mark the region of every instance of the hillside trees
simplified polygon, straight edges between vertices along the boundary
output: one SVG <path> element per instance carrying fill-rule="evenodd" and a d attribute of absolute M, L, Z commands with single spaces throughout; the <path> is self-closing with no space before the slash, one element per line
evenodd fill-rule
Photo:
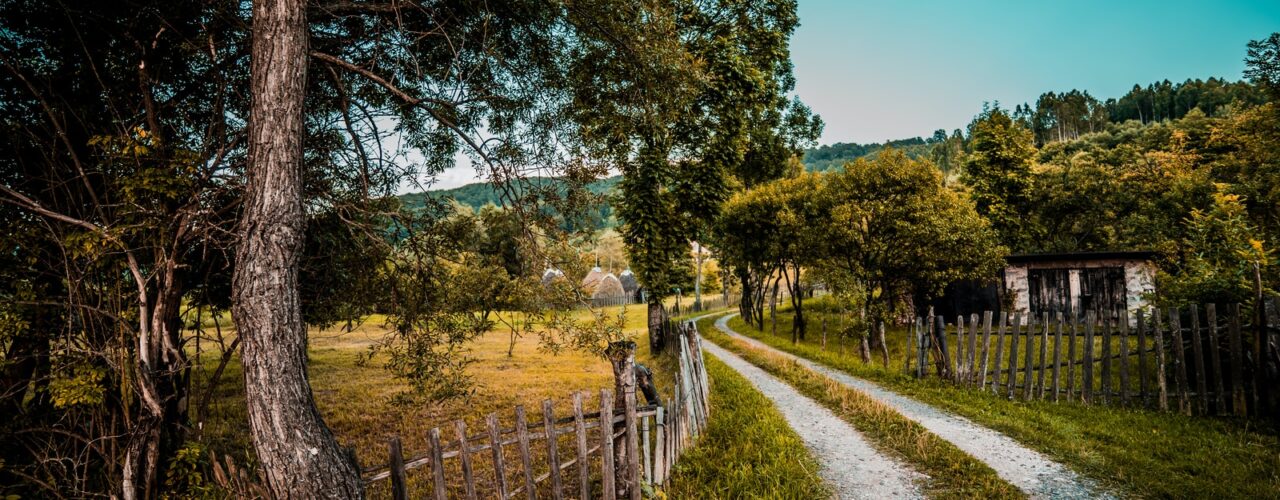
<path fill-rule="evenodd" d="M 978 213 L 990 220 L 993 227 L 1000 235 L 1000 239 L 1015 250 L 1023 250 L 1035 240 L 1032 227 L 1025 221 L 1025 215 L 1030 212 L 1030 191 L 1032 184 L 1032 158 L 1035 152 L 1031 133 L 1013 121 L 1005 111 L 995 107 L 984 111 L 970 126 L 970 152 L 966 157 L 962 181 L 969 186 Z"/>
<path fill-rule="evenodd" d="M 864 361 L 869 361 L 869 347 L 880 351 L 883 362 L 887 364 L 887 348 L 884 344 L 884 325 L 912 294 L 930 296 L 938 294 L 950 283 L 965 280 L 991 279 L 1000 266 L 1006 249 L 999 243 L 998 234 L 961 195 L 945 187 L 935 167 L 926 161 L 909 159 L 900 152 L 890 151 L 871 161 L 863 160 L 847 165 L 844 172 L 830 175 L 817 195 L 822 206 L 828 207 L 831 222 L 821 239 L 827 242 L 820 256 L 820 264 L 828 275 L 859 286 L 868 321 L 863 351 Z"/>

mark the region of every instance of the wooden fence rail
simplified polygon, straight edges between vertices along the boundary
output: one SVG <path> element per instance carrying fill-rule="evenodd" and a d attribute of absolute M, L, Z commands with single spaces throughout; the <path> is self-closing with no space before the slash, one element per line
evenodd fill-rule
<path fill-rule="evenodd" d="M 392 498 L 447 498 L 451 495 L 464 498 L 537 498 L 540 494 L 552 498 L 641 498 L 641 482 L 659 488 L 667 482 L 675 462 L 705 427 L 708 414 L 708 381 L 703 361 L 701 341 L 692 322 L 674 326 L 677 348 L 670 352 L 677 357 L 672 396 L 662 405 L 638 406 L 635 393 L 633 352 L 626 355 L 624 376 L 633 382 L 620 384 L 626 392 L 618 399 L 612 390 L 600 389 L 596 411 L 586 412 L 584 404 L 598 396 L 581 392 L 573 392 L 571 414 L 558 416 L 552 400 L 542 401 L 540 419 L 532 422 L 523 405 L 514 409 L 514 423 L 504 428 L 497 413 L 487 414 L 483 431 L 469 431 L 465 421 L 457 420 L 444 430 L 453 434 L 444 438 L 439 427 L 428 432 L 428 450 L 406 459 L 399 436 L 389 440 L 386 465 L 365 470 L 363 475 L 366 488 L 378 487 L 388 481 Z M 410 494 L 410 470 L 427 469 L 414 485 L 429 485 L 431 492 Z M 483 472 L 476 466 L 488 465 Z"/>
<path fill-rule="evenodd" d="M 1280 307 L 1275 296 L 1263 302 L 1262 310 L 1245 315 L 1237 304 L 1220 311 L 1215 304 L 1155 310 L 1119 311 L 1100 315 L 1090 310 L 1081 318 L 1021 312 L 959 316 L 951 323 L 941 316 L 916 318 L 909 340 L 905 368 L 920 378 L 930 373 L 929 359 L 933 360 L 938 375 L 960 385 L 1024 400 L 1076 401 L 1081 403 L 1149 407 L 1189 414 L 1274 415 L 1280 407 L 1280 382 L 1276 373 L 1280 360 Z"/>

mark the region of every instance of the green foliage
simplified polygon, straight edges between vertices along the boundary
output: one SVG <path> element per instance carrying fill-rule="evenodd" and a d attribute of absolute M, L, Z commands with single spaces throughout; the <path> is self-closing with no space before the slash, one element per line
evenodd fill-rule
<path fill-rule="evenodd" d="M 1254 83 L 1266 89 L 1273 99 L 1280 99 L 1280 33 L 1272 33 L 1267 39 L 1250 41 L 1247 46 L 1246 69 L 1243 75 Z"/>
<path fill-rule="evenodd" d="M 164 484 L 160 498 L 164 500 L 190 500 L 218 498 L 217 489 L 206 479 L 204 471 L 208 468 L 209 451 L 206 446 L 196 441 L 187 441 L 174 454 L 165 473 Z"/>
<path fill-rule="evenodd" d="M 1035 151 L 1030 132 L 1015 122 L 1002 110 L 997 107 L 986 110 L 970 126 L 970 152 L 967 156 L 962 180 L 971 188 L 970 195 L 979 214 L 987 218 L 1005 243 L 1015 250 L 1022 250 L 1035 240 L 1034 228 L 1026 224 L 1024 216 L 1030 209 L 1030 190 L 1032 186 L 1032 157 Z"/>
<path fill-rule="evenodd" d="M 935 133 L 935 137 L 927 140 L 919 137 L 888 141 L 881 143 L 860 144 L 856 143 L 838 143 L 805 149 L 803 159 L 806 170 L 817 172 L 823 172 L 842 169 L 845 164 L 864 157 L 872 159 L 881 151 L 891 148 L 902 152 L 912 158 L 926 157 L 932 155 L 938 141 Z M 938 163 L 941 168 L 943 163 Z"/>
<path fill-rule="evenodd" d="M 48 391 L 54 406 L 61 409 L 77 406 L 91 407 L 102 404 L 105 400 L 107 388 L 105 384 L 107 371 L 102 368 L 83 364 L 65 368 L 55 373 L 48 384 Z"/>
<path fill-rule="evenodd" d="M 1256 238 L 1257 230 L 1248 223 L 1246 211 L 1238 195 L 1217 192 L 1214 197 L 1214 203 L 1209 210 L 1193 209 L 1186 223 L 1186 235 L 1182 243 L 1179 264 L 1175 272 L 1162 272 L 1157 282 L 1162 298 L 1179 305 L 1199 301 L 1217 303 L 1246 303 L 1251 301 L 1255 286 L 1255 272 L 1260 273 L 1267 269 L 1271 263 L 1272 251 L 1264 247 L 1264 242 Z"/>

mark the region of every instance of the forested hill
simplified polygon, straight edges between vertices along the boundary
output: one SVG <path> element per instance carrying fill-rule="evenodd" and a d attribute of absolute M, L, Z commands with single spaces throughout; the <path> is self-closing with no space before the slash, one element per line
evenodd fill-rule
<path fill-rule="evenodd" d="M 488 204 L 498 205 L 502 204 L 498 190 L 492 184 L 485 182 L 477 182 L 455 188 L 405 194 L 400 196 L 401 201 L 410 209 L 424 206 L 424 199 L 428 196 L 439 199 L 451 198 L 460 204 L 477 211 Z M 610 203 L 607 198 L 599 206 L 588 214 L 591 224 L 598 228 L 611 227 L 617 225 Z M 614 192 L 622 176 L 612 176 L 588 184 L 587 188 L 591 193 L 608 195 Z M 543 186 L 561 182 L 555 178 L 545 177 L 536 177 L 528 179 L 532 184 Z"/>
<path fill-rule="evenodd" d="M 820 172 L 827 171 L 840 166 L 849 161 L 864 157 L 873 158 L 880 151 L 887 147 L 892 147 L 902 151 L 910 157 L 920 157 L 929 155 L 932 144 L 921 137 L 888 141 L 881 143 L 860 144 L 856 143 L 838 143 L 806 149 L 803 158 L 803 162 L 807 170 Z"/>

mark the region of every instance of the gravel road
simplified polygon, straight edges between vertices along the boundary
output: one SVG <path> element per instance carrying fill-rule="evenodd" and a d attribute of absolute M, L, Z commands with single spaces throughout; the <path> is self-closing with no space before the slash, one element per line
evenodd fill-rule
<path fill-rule="evenodd" d="M 799 393 L 793 388 L 730 352 L 704 339 L 704 349 L 744 376 L 777 407 L 821 465 L 819 473 L 839 499 L 923 498 L 915 480 L 924 477 L 896 460 L 886 456 L 873 449 L 854 428 L 826 408 Z"/>
<path fill-rule="evenodd" d="M 776 349 L 761 342 L 733 331 L 726 323 L 737 313 L 722 316 L 716 323 L 716 327 L 730 336 L 747 342 L 755 347 L 794 359 L 804 366 L 823 374 L 849 387 L 859 390 L 897 410 L 907 418 L 917 422 L 931 432 L 993 468 L 999 476 L 1017 487 L 1032 498 L 1109 498 L 1110 494 L 1098 488 L 1096 484 L 1037 452 L 1023 446 L 1007 436 L 936 408 L 885 389 L 875 384 L 814 362 Z"/>

